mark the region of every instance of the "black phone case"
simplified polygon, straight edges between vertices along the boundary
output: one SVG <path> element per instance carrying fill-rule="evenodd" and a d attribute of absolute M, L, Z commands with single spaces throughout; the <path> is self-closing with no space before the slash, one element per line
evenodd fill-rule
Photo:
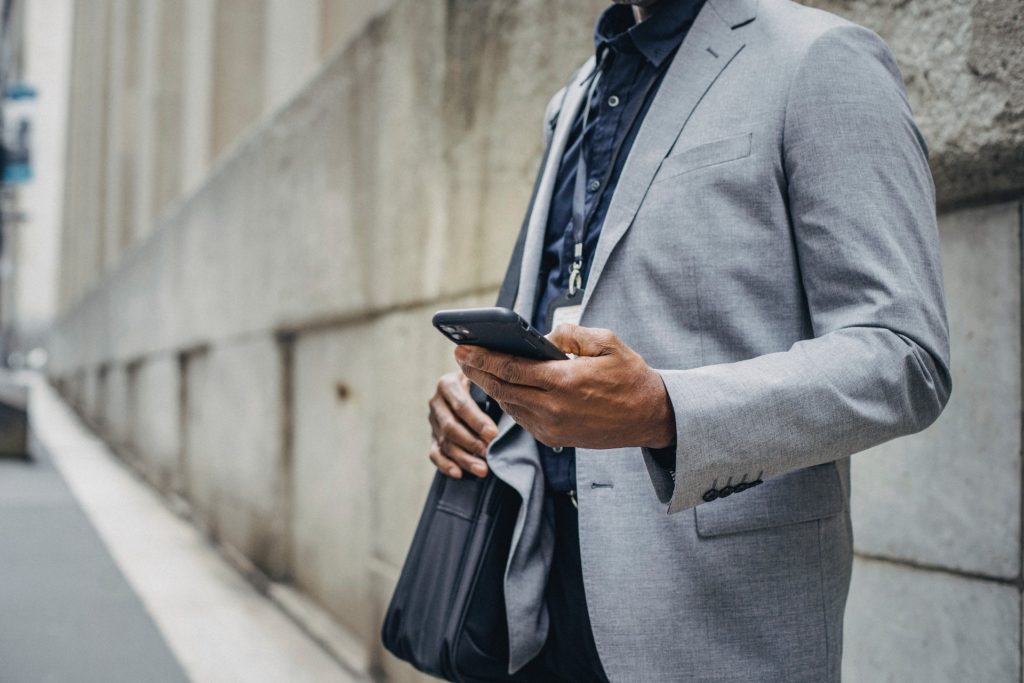
<path fill-rule="evenodd" d="M 539 360 L 564 360 L 569 358 L 511 309 L 491 307 L 487 308 L 457 309 L 438 311 L 433 317 L 432 324 L 443 334 L 457 344 L 471 344 L 507 354 Z"/>

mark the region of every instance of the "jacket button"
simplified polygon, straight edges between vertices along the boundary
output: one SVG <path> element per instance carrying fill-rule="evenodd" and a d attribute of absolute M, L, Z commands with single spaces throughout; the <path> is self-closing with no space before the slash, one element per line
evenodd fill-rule
<path fill-rule="evenodd" d="M 705 502 L 710 502 L 718 498 L 718 491 L 713 488 L 705 492 L 702 497 Z"/>
<path fill-rule="evenodd" d="M 718 493 L 720 497 L 724 498 L 729 496 L 735 491 L 734 487 L 730 486 L 726 486 L 720 489 Z"/>

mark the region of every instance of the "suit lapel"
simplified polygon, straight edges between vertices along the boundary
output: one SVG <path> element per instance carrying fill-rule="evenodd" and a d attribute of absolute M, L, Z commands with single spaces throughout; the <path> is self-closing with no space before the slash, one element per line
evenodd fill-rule
<path fill-rule="evenodd" d="M 551 141 L 536 199 L 533 205 L 526 234 L 519 281 L 520 285 L 514 310 L 526 320 L 531 320 L 533 304 L 536 296 L 537 281 L 543 248 L 543 243 L 553 190 L 560 162 L 579 107 L 586 91 L 583 83 L 594 67 L 595 60 L 592 56 L 577 72 L 576 76 L 569 85 Z"/>
<path fill-rule="evenodd" d="M 732 29 L 753 20 L 757 0 L 708 0 L 679 48 L 645 117 L 623 168 L 603 225 L 585 288 L 582 304 L 585 311 L 611 253 L 630 226 L 660 165 L 671 149 L 692 112 L 706 92 L 745 44 Z"/>

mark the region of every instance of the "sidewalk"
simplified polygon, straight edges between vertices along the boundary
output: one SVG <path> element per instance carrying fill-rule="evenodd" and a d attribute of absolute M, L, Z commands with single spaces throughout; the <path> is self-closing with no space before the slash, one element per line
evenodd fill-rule
<path fill-rule="evenodd" d="M 154 682 L 345 682 L 358 680 L 226 563 L 196 529 L 170 512 L 152 490 L 133 476 L 78 420 L 43 381 L 34 381 L 30 406 L 34 456 L 33 461 L 0 460 L 0 679 L 6 683 L 53 681 Z"/>

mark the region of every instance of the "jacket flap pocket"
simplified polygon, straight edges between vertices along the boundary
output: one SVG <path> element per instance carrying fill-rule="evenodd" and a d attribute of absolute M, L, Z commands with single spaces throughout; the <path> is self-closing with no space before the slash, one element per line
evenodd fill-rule
<path fill-rule="evenodd" d="M 833 462 L 792 472 L 766 480 L 763 484 L 725 498 L 698 505 L 695 510 L 697 532 L 700 537 L 708 537 L 792 524 L 829 517 L 840 513 L 845 507 L 845 496 L 837 468 Z"/>
<path fill-rule="evenodd" d="M 749 156 L 751 149 L 752 132 L 738 135 L 713 141 L 695 146 L 673 154 L 664 159 L 655 178 L 654 182 L 669 179 L 699 168 L 742 158 Z"/>

